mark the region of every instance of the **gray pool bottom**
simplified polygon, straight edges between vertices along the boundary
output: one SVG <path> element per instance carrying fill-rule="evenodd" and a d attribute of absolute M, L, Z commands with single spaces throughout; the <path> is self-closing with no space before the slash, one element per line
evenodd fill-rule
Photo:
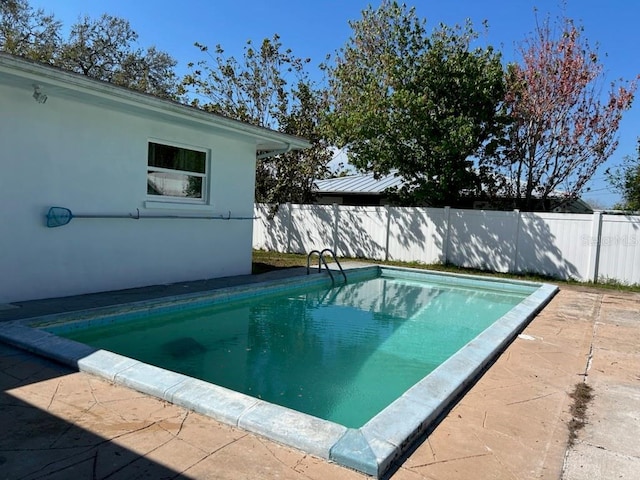
<path fill-rule="evenodd" d="M 154 396 L 326 459 L 377 477 L 383 474 L 390 466 L 392 461 L 407 451 L 415 439 L 430 429 L 438 418 L 469 385 L 487 365 L 550 300 L 558 288 L 552 285 L 525 283 L 539 288 L 435 370 L 411 388 L 384 410 L 359 429 L 352 429 L 189 377 L 116 354 L 59 337 L 31 326 L 57 322 L 71 318 L 75 320 L 103 315 L 121 308 L 149 308 L 161 302 L 191 302 L 205 296 L 223 296 L 271 286 L 273 281 L 251 285 L 185 295 L 141 302 L 131 305 L 101 308 L 66 314 L 51 315 L 4 323 L 0 337 L 7 342 L 117 383 Z M 297 284 L 308 281 L 310 277 L 302 276 L 279 281 L 278 285 Z M 442 274 L 450 278 L 480 279 L 463 275 Z"/>

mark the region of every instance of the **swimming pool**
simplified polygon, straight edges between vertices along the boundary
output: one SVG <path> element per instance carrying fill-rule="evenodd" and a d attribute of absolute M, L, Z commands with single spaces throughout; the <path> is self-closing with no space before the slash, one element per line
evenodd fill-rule
<path fill-rule="evenodd" d="M 107 378 L 372 475 L 378 475 L 445 411 L 465 387 L 555 293 L 555 287 L 523 282 L 484 280 L 468 276 L 428 273 L 406 269 L 371 267 L 348 271 L 349 283 L 329 290 L 326 276 L 297 277 L 284 282 L 249 286 L 137 304 L 13 322 L 2 336 L 21 337 L 23 345 Z M 211 377 L 203 371 L 210 366 L 223 376 Z M 435 341 L 427 346 L 423 339 L 431 336 Z M 51 331 L 83 343 L 52 335 Z M 459 322 L 453 317 L 463 317 L 471 322 Z M 33 325 L 49 331 L 26 328 Z"/>

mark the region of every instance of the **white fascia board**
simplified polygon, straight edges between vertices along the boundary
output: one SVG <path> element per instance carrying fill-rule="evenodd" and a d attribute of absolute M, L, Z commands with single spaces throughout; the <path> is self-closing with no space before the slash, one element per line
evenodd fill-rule
<path fill-rule="evenodd" d="M 118 104 L 168 116 L 181 120 L 199 123 L 204 127 L 212 127 L 219 130 L 250 137 L 255 141 L 257 151 L 285 148 L 292 150 L 302 150 L 310 147 L 309 142 L 302 138 L 277 132 L 269 129 L 252 125 L 175 102 L 94 79 L 75 73 L 23 59 L 0 52 L 0 74 L 23 78 L 26 86 L 42 85 L 43 93 L 47 93 L 46 89 L 53 87 L 73 93 L 81 93 L 89 97 L 94 97 L 110 103 Z"/>

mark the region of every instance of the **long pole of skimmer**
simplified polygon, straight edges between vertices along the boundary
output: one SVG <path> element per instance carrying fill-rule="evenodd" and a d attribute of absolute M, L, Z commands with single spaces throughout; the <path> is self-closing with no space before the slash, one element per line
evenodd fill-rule
<path fill-rule="evenodd" d="M 138 208 L 135 214 L 73 214 L 70 209 L 63 207 L 51 207 L 46 214 L 46 226 L 52 228 L 66 225 L 74 218 L 124 218 L 136 220 L 141 219 L 192 219 L 215 220 L 253 220 L 257 217 L 241 216 L 232 216 L 231 211 L 228 212 L 228 215 L 215 215 L 211 216 L 197 215 L 164 214 L 154 215 L 141 215 Z"/>

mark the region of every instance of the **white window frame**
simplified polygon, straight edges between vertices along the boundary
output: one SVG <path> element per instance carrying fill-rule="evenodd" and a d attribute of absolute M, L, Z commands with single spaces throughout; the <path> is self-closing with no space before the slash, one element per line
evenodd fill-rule
<path fill-rule="evenodd" d="M 148 138 L 146 145 L 147 156 L 146 175 L 147 180 L 150 172 L 169 173 L 186 175 L 194 177 L 202 178 L 202 198 L 185 197 L 166 195 L 154 195 L 147 192 L 147 201 L 146 203 L 148 207 L 159 206 L 162 204 L 172 204 L 177 206 L 182 205 L 186 206 L 209 205 L 210 191 L 209 193 L 210 179 L 210 150 L 206 148 L 153 138 Z M 187 150 L 204 153 L 205 155 L 204 173 L 150 166 L 149 163 L 149 147 L 151 143 Z"/>

